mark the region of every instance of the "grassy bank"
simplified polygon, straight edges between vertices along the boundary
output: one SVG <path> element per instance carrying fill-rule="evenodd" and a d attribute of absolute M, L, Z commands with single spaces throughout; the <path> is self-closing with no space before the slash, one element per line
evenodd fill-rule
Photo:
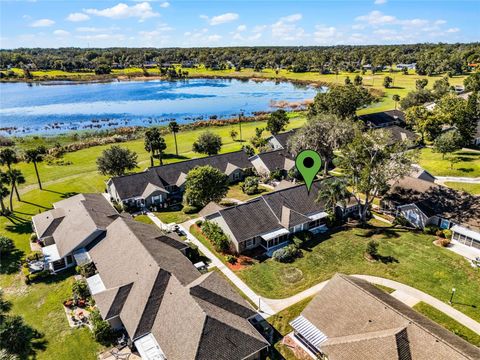
<path fill-rule="evenodd" d="M 38 164 L 38 168 L 41 176 L 42 181 L 46 184 L 53 184 L 66 178 L 90 177 L 91 179 L 102 180 L 107 179 L 97 173 L 96 160 L 104 150 L 112 145 L 101 145 L 65 154 L 63 158 L 64 162 L 70 165 L 49 165 L 45 162 Z M 203 156 L 192 151 L 192 144 L 202 132 L 208 130 L 202 129 L 190 130 L 177 133 L 177 140 L 180 158 L 175 158 L 175 147 L 173 135 L 169 134 L 164 137 L 167 145 L 165 163 L 168 163 Z M 256 127 L 266 127 L 266 121 L 260 121 L 256 122 L 242 123 L 242 135 L 245 142 L 235 141 L 230 137 L 230 131 L 234 128 L 238 131 L 239 125 L 215 127 L 207 128 L 210 131 L 221 136 L 223 144 L 221 151 L 223 153 L 240 150 L 243 145 L 248 143 L 248 140 L 254 136 Z M 150 156 L 144 149 L 144 139 L 140 139 L 119 144 L 121 146 L 137 152 L 139 165 L 137 171 L 144 169 L 150 165 Z M 30 186 L 28 190 L 36 187 L 36 178 L 33 165 L 23 162 L 15 165 L 25 175 L 26 183 L 20 187 Z M 306 120 L 302 114 L 291 118 L 288 129 L 296 128 L 302 126 Z M 20 151 L 22 148 L 21 143 L 19 143 Z M 38 138 L 39 143 L 44 140 Z M 265 132 L 265 137 L 270 133 Z M 154 164 L 159 164 L 157 159 Z M 29 145 L 34 145 L 30 141 Z"/>
<path fill-rule="evenodd" d="M 458 162 L 451 166 L 448 156 L 442 157 L 442 154 L 434 152 L 431 148 L 422 148 L 418 160 L 418 164 L 433 175 L 438 176 L 472 177 L 478 177 L 480 174 L 480 151 L 476 150 L 461 150 L 449 155 L 458 159 Z"/>

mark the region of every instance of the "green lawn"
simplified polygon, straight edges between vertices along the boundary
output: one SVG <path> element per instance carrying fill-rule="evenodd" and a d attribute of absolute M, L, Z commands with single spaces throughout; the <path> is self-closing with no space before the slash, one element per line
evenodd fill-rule
<path fill-rule="evenodd" d="M 180 224 L 184 222 L 199 217 L 198 213 L 190 214 L 185 214 L 181 209 L 179 210 L 166 209 L 166 210 L 158 212 L 155 212 L 155 214 L 162 222 L 166 224 L 175 223 Z"/>
<path fill-rule="evenodd" d="M 303 257 L 290 264 L 279 263 L 271 259 L 247 267 L 237 273 L 253 290 L 262 296 L 270 298 L 284 298 L 295 294 L 331 277 L 337 272 L 348 274 L 365 274 L 374 275 L 398 281 L 416 288 L 446 302 L 448 302 L 452 286 L 457 289 L 457 301 L 453 306 L 476 320 L 480 320 L 480 273 L 471 267 L 465 259 L 454 253 L 433 245 L 434 237 L 420 233 L 390 228 L 377 229 L 381 234 L 373 235 L 362 229 L 352 229 L 326 234 L 319 241 L 312 243 L 307 251 L 303 251 Z M 385 261 L 370 262 L 364 259 L 364 254 L 367 243 L 373 238 L 379 242 L 379 253 Z M 388 256 L 393 257 L 393 262 L 388 261 Z"/>
<path fill-rule="evenodd" d="M 152 220 L 146 215 L 139 215 L 134 217 L 135 220 L 146 224 L 154 224 Z"/>
<path fill-rule="evenodd" d="M 445 182 L 445 185 L 454 189 L 464 191 L 474 195 L 480 195 L 480 183 L 474 184 L 475 183 L 470 183 L 450 182 Z M 480 174 L 476 174 L 479 175 L 480 175 Z"/>
<path fill-rule="evenodd" d="M 47 184 L 62 181 L 67 177 L 78 178 L 84 177 L 95 178 L 106 180 L 106 177 L 101 176 L 97 173 L 96 160 L 100 155 L 104 149 L 108 148 L 112 145 L 105 145 L 103 146 L 97 146 L 65 154 L 64 161 L 72 164 L 68 165 L 49 165 L 45 162 L 39 164 L 38 167 L 42 181 Z M 177 134 L 177 138 L 179 153 L 184 159 L 199 157 L 202 155 L 192 152 L 192 144 L 202 132 L 206 131 L 207 129 L 198 129 L 194 130 L 184 131 Z M 212 127 L 207 130 L 209 130 L 220 135 L 223 143 L 221 153 L 230 152 L 240 150 L 244 142 L 234 141 L 230 137 L 229 133 L 233 126 L 224 126 L 220 127 Z M 142 138 L 138 140 L 121 143 L 120 146 L 125 147 L 137 152 L 139 164 L 137 171 L 143 170 L 150 165 L 149 155 L 144 149 L 144 142 Z M 36 178 L 33 165 L 23 162 L 13 166 L 23 172 L 26 178 L 26 183 L 20 187 L 31 185 L 28 189 L 36 188 Z M 256 122 L 244 123 L 242 127 L 243 139 L 248 140 L 254 136 L 255 128 L 267 126 L 265 120 Z M 291 118 L 288 129 L 296 128 L 301 126 L 305 123 L 305 118 L 302 114 Z M 173 136 L 169 134 L 165 136 L 167 147 L 166 154 L 174 154 L 175 148 Z M 185 160 L 171 157 L 165 160 L 165 163 Z M 154 162 L 158 166 L 158 159 Z M 268 137 L 268 132 L 264 134 Z M 17 146 L 22 147 L 21 143 Z"/>
<path fill-rule="evenodd" d="M 47 342 L 45 351 L 37 351 L 37 359 L 53 360 L 74 359 L 96 359 L 96 353 L 102 348 L 95 342 L 90 331 L 86 329 L 70 329 L 62 305 L 63 301 L 71 295 L 72 277 L 61 275 L 52 278 L 47 282 L 25 285 L 16 264 L 23 254 L 30 252 L 29 240 L 31 231 L 30 220 L 31 216 L 50 208 L 54 202 L 78 192 L 99 192 L 104 186 L 100 178 L 85 178 L 72 179 L 47 187 L 44 191 L 34 190 L 22 195 L 23 202 L 14 201 L 15 214 L 9 219 L 0 216 L 0 233 L 13 239 L 18 251 L 7 258 L 2 258 L 2 267 L 0 271 L 0 286 L 4 289 L 6 297 L 13 305 L 13 313 L 21 314 L 31 326 L 44 334 L 44 338 Z"/>
<path fill-rule="evenodd" d="M 442 154 L 433 152 L 432 148 L 422 148 L 418 160 L 419 165 L 428 171 L 433 175 L 440 176 L 473 177 L 477 177 L 480 176 L 480 151 L 470 150 L 462 150 L 456 152 L 452 155 L 460 160 L 458 163 L 454 164 L 453 169 L 447 155 L 444 160 L 442 158 Z"/>
<path fill-rule="evenodd" d="M 455 320 L 444 313 L 427 304 L 423 302 L 420 302 L 413 307 L 414 309 L 455 334 L 461 337 L 465 340 L 475 345 L 480 347 L 480 335 L 459 323 Z"/>
<path fill-rule="evenodd" d="M 271 189 L 266 187 L 262 185 L 259 185 L 259 193 L 252 195 L 245 194 L 242 190 L 240 186 L 240 184 L 236 184 L 229 187 L 229 191 L 225 197 L 228 198 L 233 198 L 242 201 L 246 201 L 250 199 L 254 198 L 272 191 Z"/>

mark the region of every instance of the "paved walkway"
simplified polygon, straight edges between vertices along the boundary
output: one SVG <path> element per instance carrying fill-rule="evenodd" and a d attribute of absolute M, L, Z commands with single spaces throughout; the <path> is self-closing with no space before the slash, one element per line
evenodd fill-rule
<path fill-rule="evenodd" d="M 194 236 L 189 231 L 190 226 L 194 224 L 197 219 L 192 219 L 178 226 L 187 234 L 188 240 L 195 244 L 204 255 L 211 259 L 213 265 L 215 266 L 229 279 L 254 303 L 260 306 L 259 314 L 266 318 L 285 309 L 298 302 L 314 295 L 320 291 L 328 282 L 328 280 L 320 283 L 293 296 L 282 299 L 275 299 L 263 298 L 259 296 L 205 246 Z M 407 285 L 391 280 L 379 277 L 366 275 L 351 275 L 370 282 L 371 283 L 388 287 L 396 290 L 392 295 L 409 306 L 412 306 L 421 301 L 426 303 L 451 317 L 463 325 L 480 334 L 480 324 L 476 321 L 442 301 L 435 298 L 421 291 Z M 147 215 L 161 228 L 163 223 L 152 213 L 148 213 Z"/>
<path fill-rule="evenodd" d="M 480 184 L 480 177 L 473 178 L 469 177 L 463 177 L 443 176 L 435 176 L 435 182 L 441 183 L 448 182 L 454 182 L 467 183 Z"/>

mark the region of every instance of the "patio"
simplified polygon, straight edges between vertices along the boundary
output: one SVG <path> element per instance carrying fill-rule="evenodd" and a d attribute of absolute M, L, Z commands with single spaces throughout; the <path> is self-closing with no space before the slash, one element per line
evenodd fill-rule
<path fill-rule="evenodd" d="M 141 360 L 141 358 L 137 353 L 133 353 L 130 348 L 126 346 L 127 347 L 119 348 L 115 347 L 105 351 L 99 354 L 98 359 L 101 360 Z"/>
<path fill-rule="evenodd" d="M 86 326 L 92 329 L 92 325 L 89 320 L 90 312 L 84 308 L 78 307 L 68 308 L 70 307 L 63 306 L 67 317 L 67 321 L 68 321 L 70 327 L 75 328 Z"/>

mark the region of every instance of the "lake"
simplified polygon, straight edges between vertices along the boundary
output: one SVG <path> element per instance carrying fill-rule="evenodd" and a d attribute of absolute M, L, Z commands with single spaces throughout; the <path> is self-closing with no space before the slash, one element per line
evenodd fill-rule
<path fill-rule="evenodd" d="M 224 79 L 190 79 L 175 81 L 154 80 L 150 81 L 119 81 L 103 83 L 83 83 L 79 84 L 59 83 L 0 83 L 0 133 L 9 135 L 49 134 L 90 129 L 103 129 L 111 127 L 165 125 L 168 121 L 175 120 L 181 124 L 201 120 L 233 118 L 242 110 L 246 116 L 259 112 L 270 111 L 277 109 L 275 102 L 282 101 L 299 104 L 314 97 L 319 89 L 312 87 L 283 82 Z"/>

